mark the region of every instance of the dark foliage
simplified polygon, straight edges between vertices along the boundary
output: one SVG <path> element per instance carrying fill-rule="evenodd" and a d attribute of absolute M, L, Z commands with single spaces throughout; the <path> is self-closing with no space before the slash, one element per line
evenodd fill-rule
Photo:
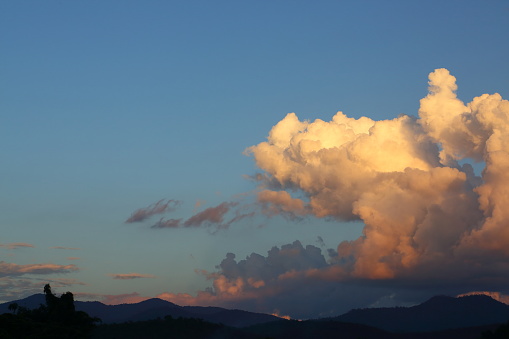
<path fill-rule="evenodd" d="M 164 319 L 122 323 L 118 324 L 104 324 L 97 327 L 92 334 L 92 339 L 113 339 L 117 338 L 127 339 L 131 338 L 136 339 L 140 338 L 153 339 L 157 338 L 188 339 L 232 339 L 236 338 L 241 339 L 254 339 L 258 337 L 238 329 L 226 326 L 222 324 L 210 323 L 200 319 L 188 318 L 181 318 L 175 319 L 167 315 Z"/>
<path fill-rule="evenodd" d="M 509 320 L 507 323 L 500 326 L 496 329 L 493 331 L 488 331 L 484 332 L 481 338 L 482 339 L 509 339 Z"/>
<path fill-rule="evenodd" d="M 435 331 L 473 326 L 480 326 L 504 323 L 509 317 L 509 306 L 484 295 L 472 295 L 458 298 L 443 296 L 436 296 L 417 306 L 407 307 L 357 309 L 335 318 L 333 320 L 363 324 L 394 332 L 412 332 Z"/>
<path fill-rule="evenodd" d="M 318 338 L 367 339 L 449 339 L 453 338 L 470 339 L 479 339 L 483 332 L 494 330 L 496 326 L 475 327 L 432 332 L 410 333 L 393 333 L 368 326 L 358 324 L 346 323 L 335 321 L 278 321 L 256 325 L 239 329 L 221 324 L 210 323 L 199 319 L 180 318 L 176 319 L 169 316 L 162 319 L 114 324 L 104 324 L 96 327 L 92 333 L 92 339 L 146 338 L 151 339 L 173 338 L 228 339 L 314 339 Z M 483 339 L 498 339 L 502 337 L 488 337 Z"/>
<path fill-rule="evenodd" d="M 57 339 L 62 338 L 88 338 L 91 331 L 99 319 L 90 317 L 87 313 L 80 311 L 75 311 L 73 295 L 71 292 L 66 292 L 59 298 L 52 293 L 49 283 L 44 289 L 46 304 L 32 310 L 19 306 L 15 303 L 9 305 L 9 310 L 13 313 L 5 313 L 0 316 L 0 338 L 53 338 Z"/>

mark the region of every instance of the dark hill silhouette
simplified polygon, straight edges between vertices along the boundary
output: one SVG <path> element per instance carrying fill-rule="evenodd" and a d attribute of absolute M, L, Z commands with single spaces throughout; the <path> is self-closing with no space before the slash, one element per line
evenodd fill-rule
<path fill-rule="evenodd" d="M 4 313 L 9 312 L 8 307 L 10 304 L 15 303 L 22 307 L 25 307 L 29 309 L 34 309 L 46 303 L 45 295 L 43 294 L 35 294 L 30 296 L 23 299 L 17 300 L 12 301 L 0 304 L 0 314 Z"/>
<path fill-rule="evenodd" d="M 346 323 L 335 321 L 318 321 L 314 320 L 302 321 L 291 320 L 289 321 L 280 321 L 257 325 L 242 329 L 249 333 L 255 334 L 259 338 L 292 339 L 296 338 L 303 339 L 328 338 L 355 339 L 359 338 L 374 339 L 401 339 L 396 335 L 380 329 L 360 324 Z"/>
<path fill-rule="evenodd" d="M 49 284 L 44 285 L 44 299 L 45 303 L 40 303 L 39 306 L 31 309 L 25 306 L 20 306 L 20 304 L 31 306 L 41 301 L 41 297 L 37 296 L 19 303 L 10 303 L 8 307 L 9 312 L 0 314 L 0 338 L 89 338 L 89 335 L 94 328 L 99 319 L 90 317 L 87 313 L 75 310 L 74 297 L 71 292 L 67 292 L 58 297 L 53 293 Z"/>
<path fill-rule="evenodd" d="M 134 304 L 106 305 L 97 301 L 89 302 L 75 301 L 74 304 L 77 311 L 84 311 L 92 317 L 100 318 L 104 324 L 115 323 L 119 323 L 131 321 L 142 321 L 166 317 L 164 316 L 201 319 L 213 323 L 221 323 L 228 326 L 239 327 L 248 326 L 277 320 L 281 319 L 272 315 L 236 310 L 230 310 L 217 307 L 181 306 L 157 298 L 153 298 Z M 8 305 L 14 303 L 27 308 L 32 309 L 36 308 L 45 303 L 45 298 L 43 294 L 36 294 L 23 299 L 5 303 L 0 305 L 0 314 L 9 312 Z"/>
<path fill-rule="evenodd" d="M 479 326 L 505 323 L 509 318 L 509 306 L 484 295 L 472 295 L 457 298 L 445 296 L 436 296 L 419 305 L 411 307 L 356 309 L 333 319 L 339 321 L 363 324 L 394 332 L 409 332 L 436 331 L 473 326 Z"/>
<path fill-rule="evenodd" d="M 462 298 L 434 297 L 418 306 L 410 307 L 353 310 L 337 318 L 305 321 L 288 321 L 264 314 L 260 314 L 237 310 L 229 310 L 217 307 L 180 306 L 160 299 L 150 299 L 137 304 L 107 305 L 97 302 L 74 302 L 77 311 L 84 311 L 93 316 L 105 318 L 105 323 L 93 329 L 92 338 L 138 338 L 142 337 L 159 338 L 224 338 L 246 339 L 263 338 L 283 339 L 290 338 L 334 338 L 339 336 L 343 339 L 443 339 L 458 338 L 467 339 L 492 338 L 502 338 L 508 326 L 495 325 L 507 322 L 508 306 L 485 296 L 471 296 Z M 20 306 L 34 309 L 45 303 L 45 296 L 40 294 L 0 305 L 0 313 L 7 312 L 0 319 L 0 332 L 6 325 L 15 323 L 8 317 L 15 317 L 7 307 L 15 302 Z M 468 327 L 480 322 L 486 322 L 491 325 Z M 360 322 L 378 322 L 382 325 L 366 325 Z M 350 317 L 350 322 L 337 321 L 342 318 Z M 450 328 L 436 332 L 436 327 Z M 495 336 L 500 332 L 502 336 Z"/>

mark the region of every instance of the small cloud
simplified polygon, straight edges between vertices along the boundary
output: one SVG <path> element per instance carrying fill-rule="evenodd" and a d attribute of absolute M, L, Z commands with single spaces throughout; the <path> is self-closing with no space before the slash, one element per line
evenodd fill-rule
<path fill-rule="evenodd" d="M 233 223 L 245 218 L 254 216 L 254 212 L 246 213 L 241 213 L 239 209 L 234 210 L 235 215 L 228 220 L 225 216 L 235 207 L 240 203 L 234 202 L 224 202 L 216 206 L 208 208 L 188 218 L 186 221 L 182 222 L 182 219 L 166 219 L 162 218 L 150 227 L 155 229 L 166 228 L 194 227 L 211 226 L 215 226 L 218 230 L 228 228 Z"/>
<path fill-rule="evenodd" d="M 46 264 L 37 264 L 19 265 L 12 263 L 8 263 L 0 260 L 0 277 L 7 276 L 18 276 L 28 274 L 43 274 L 64 273 L 68 273 L 80 270 L 74 265 L 61 265 L 45 263 Z"/>
<path fill-rule="evenodd" d="M 222 224 L 224 217 L 232 207 L 236 206 L 239 203 L 229 202 L 224 202 L 217 206 L 208 208 L 203 211 L 196 214 L 185 221 L 184 226 L 187 227 L 198 227 L 205 223 L 216 224 Z"/>
<path fill-rule="evenodd" d="M 182 203 L 179 201 L 170 199 L 166 201 L 163 199 L 156 203 L 148 206 L 149 207 L 138 209 L 124 222 L 127 223 L 141 222 L 154 215 L 174 211 L 178 205 Z"/>
<path fill-rule="evenodd" d="M 164 220 L 164 218 L 162 218 L 152 226 L 150 227 L 153 228 L 177 228 L 181 226 L 181 220 L 183 219 L 170 219 Z"/>
<path fill-rule="evenodd" d="M 129 274 L 107 274 L 110 276 L 114 279 L 127 280 L 142 278 L 153 278 L 157 277 L 155 275 L 147 274 L 131 273 L 127 273 Z"/>
<path fill-rule="evenodd" d="M 74 279 L 61 278 L 55 279 L 49 279 L 45 277 L 46 278 L 32 278 L 32 280 L 35 280 L 44 282 L 45 284 L 48 283 L 55 287 L 64 287 L 76 285 L 80 285 L 84 286 L 88 284 L 81 281 Z"/>
<path fill-rule="evenodd" d="M 144 297 L 140 296 L 138 292 L 134 292 L 132 293 L 127 294 L 111 295 L 103 295 L 101 301 L 105 304 L 110 305 L 127 304 L 138 303 L 145 300 L 149 299 L 149 297 Z"/>
<path fill-rule="evenodd" d="M 80 248 L 68 247 L 58 246 L 49 247 L 52 249 L 67 250 L 80 250 Z"/>
<path fill-rule="evenodd" d="M 194 207 L 194 211 L 198 210 L 201 206 L 205 204 L 207 202 L 204 200 L 197 200 Z"/>
<path fill-rule="evenodd" d="M 27 248 L 34 248 L 35 246 L 31 244 L 27 243 L 10 243 L 6 244 L 0 244 L 0 247 L 3 247 L 9 249 Z"/>

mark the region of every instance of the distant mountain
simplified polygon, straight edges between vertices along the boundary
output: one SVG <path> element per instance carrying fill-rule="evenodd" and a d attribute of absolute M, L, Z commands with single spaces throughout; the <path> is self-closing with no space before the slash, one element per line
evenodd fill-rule
<path fill-rule="evenodd" d="M 440 296 L 434 297 L 420 305 L 407 308 L 356 309 L 336 318 L 302 321 L 287 321 L 270 315 L 215 307 L 180 306 L 160 299 L 151 299 L 135 304 L 108 305 L 98 302 L 75 302 L 76 309 L 87 312 L 91 316 L 102 318 L 104 325 L 96 327 L 91 338 L 138 338 L 142 337 L 159 338 L 200 338 L 247 339 L 264 338 L 283 339 L 298 338 L 307 339 L 340 337 L 344 339 L 448 339 L 452 338 L 479 339 L 485 331 L 495 331 L 499 324 L 504 323 L 509 319 L 509 307 L 486 296 L 471 296 L 459 298 Z M 38 294 L 19 300 L 0 304 L 0 314 L 9 312 L 8 305 L 14 302 L 28 308 L 36 308 L 45 303 L 45 295 Z"/>
<path fill-rule="evenodd" d="M 419 305 L 411 307 L 354 309 L 340 316 L 329 319 L 334 321 L 348 322 L 367 325 L 393 332 L 408 332 L 439 331 L 449 329 L 505 323 L 509 320 L 509 305 L 497 301 L 488 296 L 482 295 L 472 295 L 461 297 L 436 296 Z"/>
<path fill-rule="evenodd" d="M 281 318 L 270 315 L 237 310 L 232 310 L 216 307 L 181 306 L 157 298 L 153 298 L 134 304 L 106 305 L 97 301 L 89 302 L 75 301 L 75 306 L 77 311 L 83 311 L 87 313 L 91 316 L 100 318 L 104 324 L 113 323 L 119 323 L 131 321 L 141 321 L 159 318 L 163 318 L 168 315 L 174 318 L 192 318 L 201 319 L 213 323 L 221 323 L 228 326 L 237 327 L 243 327 L 278 320 Z M 46 302 L 44 294 L 36 294 L 20 300 L 0 304 L 0 314 L 9 312 L 8 305 L 12 303 L 16 303 L 21 306 L 33 309 Z"/>

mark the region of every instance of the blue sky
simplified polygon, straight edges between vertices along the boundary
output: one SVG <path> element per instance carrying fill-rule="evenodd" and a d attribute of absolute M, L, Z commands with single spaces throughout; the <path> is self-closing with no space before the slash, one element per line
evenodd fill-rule
<path fill-rule="evenodd" d="M 458 97 L 466 103 L 482 93 L 500 93 L 504 99 L 509 97 L 509 46 L 506 42 L 509 31 L 509 2 L 491 1 L 164 1 L 5 1 L 0 4 L 0 156 L 0 193 L 1 261 L 18 265 L 50 264 L 75 267 L 67 273 L 65 268 L 24 274 L 5 271 L 1 277 L 5 292 L 0 298 L 4 301 L 39 291 L 48 280 L 54 283 L 57 292 L 89 293 L 98 296 L 137 293 L 141 297 L 152 297 L 164 292 L 193 294 L 212 284 L 194 269 L 213 272 L 229 251 L 236 254 L 237 261 L 255 252 L 265 256 L 270 248 L 299 241 L 304 245 L 335 249 L 341 241 L 357 239 L 363 229 L 362 222 L 345 222 L 334 218 L 265 216 L 254 204 L 257 183 L 245 178 L 263 172 L 243 150 L 266 140 L 270 129 L 292 111 L 302 120 L 330 119 L 338 110 L 355 119 L 365 115 L 374 120 L 393 119 L 402 114 L 417 116 L 420 100 L 428 94 L 428 74 L 438 68 L 446 68 L 458 79 Z M 225 201 L 235 201 L 256 213 L 216 232 L 213 226 L 172 229 L 150 229 L 161 217 L 185 219 Z M 137 210 L 153 205 L 164 198 L 182 201 L 175 212 L 155 215 L 141 223 L 124 223 Z M 156 277 L 132 279 L 115 279 L 110 275 L 134 273 Z M 13 243 L 32 245 L 10 248 Z"/>

